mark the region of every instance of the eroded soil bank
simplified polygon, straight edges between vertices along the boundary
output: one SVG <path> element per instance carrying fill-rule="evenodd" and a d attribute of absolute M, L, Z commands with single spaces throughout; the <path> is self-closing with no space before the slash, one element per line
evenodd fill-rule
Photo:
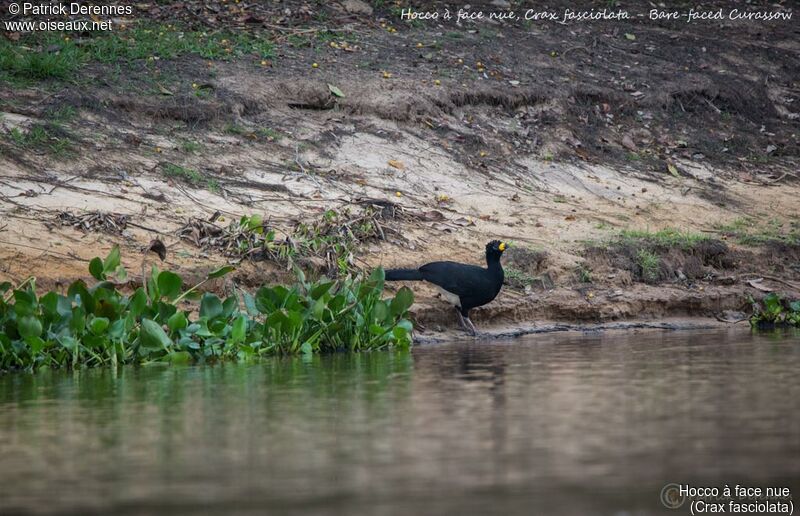
<path fill-rule="evenodd" d="M 405 266 L 443 259 L 481 263 L 484 242 L 497 238 L 513 242 L 507 257 L 507 285 L 497 300 L 474 314 L 475 323 L 484 328 L 528 325 L 534 321 L 561 321 L 569 324 L 701 316 L 735 323 L 766 290 L 800 297 L 800 186 L 798 175 L 800 49 L 794 24 L 742 22 L 686 24 L 637 20 L 575 24 L 483 22 L 456 24 L 402 23 L 395 8 L 349 1 L 341 4 L 286 2 L 246 12 L 218 10 L 212 21 L 200 6 L 184 21 L 187 31 L 219 32 L 224 27 L 257 34 L 270 43 L 269 57 L 252 52 L 226 59 L 208 59 L 191 52 L 169 58 L 129 57 L 112 64 L 90 59 L 72 76 L 25 83 L 7 72 L 0 93 L 0 280 L 21 281 L 33 274 L 42 290 L 87 277 L 86 262 L 119 244 L 135 286 L 145 247 L 159 237 L 169 249 L 163 267 L 196 278 L 227 261 L 240 265 L 232 280 L 245 288 L 292 278 L 285 254 L 263 252 L 242 228 L 227 229 L 243 216 L 259 216 L 281 249 L 295 249 L 291 261 L 318 275 L 375 266 Z M 416 320 L 423 331 L 446 330 L 457 325 L 453 311 L 424 286 L 417 286 Z M 174 7 L 143 3 L 137 18 L 119 22 L 150 24 L 153 38 L 178 14 Z M 319 235 L 344 244 L 340 254 L 308 251 Z M 31 51 L 62 52 L 57 45 Z M 11 46 L 23 43 L 8 33 Z"/>

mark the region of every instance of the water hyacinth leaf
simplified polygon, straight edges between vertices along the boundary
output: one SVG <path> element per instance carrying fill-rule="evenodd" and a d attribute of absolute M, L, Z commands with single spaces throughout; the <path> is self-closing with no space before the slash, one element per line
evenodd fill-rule
<path fill-rule="evenodd" d="M 73 352 L 78 346 L 78 341 L 74 338 L 67 335 L 58 337 L 58 341 L 67 351 Z"/>
<path fill-rule="evenodd" d="M 303 319 L 302 314 L 296 311 L 292 310 L 287 313 L 287 317 L 289 322 L 289 327 L 292 332 L 300 328 L 303 324 Z"/>
<path fill-rule="evenodd" d="M 410 320 L 405 319 L 401 319 L 401 320 L 397 322 L 396 326 L 399 327 L 406 329 L 408 333 L 411 333 L 413 329 L 413 325 Z"/>
<path fill-rule="evenodd" d="M 382 301 L 377 301 L 374 306 L 372 312 L 373 320 L 379 322 L 383 322 L 389 315 L 389 309 L 386 303 Z"/>
<path fill-rule="evenodd" d="M 161 297 L 165 297 L 171 301 L 175 299 L 180 295 L 183 283 L 182 278 L 173 272 L 168 271 L 164 271 L 158 274 L 157 283 Z"/>
<path fill-rule="evenodd" d="M 796 301 L 794 301 L 789 304 L 790 309 L 794 312 L 800 312 L 800 300 Z"/>
<path fill-rule="evenodd" d="M 764 297 L 764 301 L 765 307 L 768 312 L 774 314 L 779 314 L 783 309 L 779 296 L 773 292 Z"/>
<path fill-rule="evenodd" d="M 320 320 L 323 318 L 324 312 L 326 305 L 323 298 L 318 298 L 314 304 L 312 310 L 312 314 L 315 319 Z"/>
<path fill-rule="evenodd" d="M 142 287 L 138 288 L 130 299 L 128 307 L 131 314 L 135 317 L 137 317 L 143 313 L 147 305 L 147 296 L 144 291 Z"/>
<path fill-rule="evenodd" d="M 309 355 L 313 353 L 313 348 L 310 342 L 306 341 L 301 345 L 300 350 L 304 355 Z"/>
<path fill-rule="evenodd" d="M 87 289 L 85 283 L 81 280 L 72 283 L 68 289 L 68 296 L 84 307 L 87 313 L 93 313 L 95 310 L 95 303 L 94 298 Z"/>
<path fill-rule="evenodd" d="M 222 277 L 235 270 L 235 267 L 228 265 L 219 268 L 209 273 L 207 277 L 209 279 L 214 279 Z"/>
<path fill-rule="evenodd" d="M 281 331 L 285 331 L 289 326 L 289 322 L 287 317 L 283 311 L 279 310 L 274 312 L 270 314 L 266 321 L 267 326 L 275 329 Z"/>
<path fill-rule="evenodd" d="M 328 282 L 324 282 L 317 285 L 311 290 L 311 297 L 314 299 L 318 299 L 325 295 L 331 288 L 335 284 L 329 281 Z"/>
<path fill-rule="evenodd" d="M 412 305 L 414 301 L 414 296 L 412 291 L 407 287 L 402 287 L 399 291 L 391 303 L 391 313 L 395 316 L 399 316 L 406 312 Z"/>
<path fill-rule="evenodd" d="M 167 320 L 167 325 L 171 332 L 174 332 L 186 328 L 188 325 L 188 321 L 186 317 L 184 312 L 176 312 Z"/>
<path fill-rule="evenodd" d="M 107 274 L 116 271 L 120 264 L 120 259 L 121 259 L 119 246 L 115 245 L 109 253 L 103 263 L 103 271 Z"/>
<path fill-rule="evenodd" d="M 245 307 L 247 313 L 252 317 L 256 317 L 259 313 L 256 303 L 255 299 L 248 291 L 243 291 L 242 294 Z"/>
<path fill-rule="evenodd" d="M 222 317 L 229 317 L 238 306 L 238 301 L 235 296 L 230 296 L 224 300 L 223 305 L 223 310 Z"/>
<path fill-rule="evenodd" d="M 0 293 L 3 293 L 7 291 L 12 288 L 12 284 L 9 282 L 1 282 L 0 285 Z"/>
<path fill-rule="evenodd" d="M 90 331 L 95 335 L 101 335 L 109 327 L 110 323 L 109 319 L 104 317 L 95 317 L 90 321 L 89 326 Z"/>
<path fill-rule="evenodd" d="M 30 336 L 25 338 L 25 341 L 28 346 L 30 350 L 31 355 L 35 356 L 39 354 L 45 347 L 46 343 L 43 339 L 38 336 Z"/>
<path fill-rule="evenodd" d="M 186 292 L 183 294 L 183 299 L 189 301 L 197 301 L 201 299 L 201 294 L 199 291 L 195 290 L 191 290 Z"/>
<path fill-rule="evenodd" d="M 106 279 L 106 276 L 104 272 L 103 263 L 99 257 L 95 257 L 90 261 L 89 266 L 89 271 L 92 276 L 96 279 L 101 281 Z"/>
<path fill-rule="evenodd" d="M 156 265 L 152 265 L 149 277 L 147 279 L 147 292 L 151 299 L 152 300 L 156 300 L 161 298 L 160 293 L 158 289 L 158 283 L 157 281 L 161 271 Z"/>
<path fill-rule="evenodd" d="M 57 308 L 58 310 L 58 294 L 51 291 L 43 296 L 39 299 L 39 303 L 42 308 L 44 315 L 51 318 L 58 315 Z"/>
<path fill-rule="evenodd" d="M 85 323 L 86 311 L 84 307 L 80 306 L 77 306 L 72 309 L 72 315 L 69 326 L 73 333 L 82 334 L 85 328 Z"/>
<path fill-rule="evenodd" d="M 404 328 L 400 326 L 396 326 L 393 330 L 393 334 L 396 339 L 401 340 L 407 337 L 408 331 Z"/>
<path fill-rule="evenodd" d="M 385 280 L 385 272 L 382 267 L 378 267 L 374 269 L 369 278 L 369 281 L 378 284 L 382 286 Z"/>
<path fill-rule="evenodd" d="M 173 364 L 188 364 L 192 362 L 192 357 L 190 353 L 186 351 L 180 351 L 176 352 L 172 352 L 167 355 L 167 361 Z"/>
<path fill-rule="evenodd" d="M 207 293 L 201 297 L 200 316 L 210 320 L 223 314 L 223 308 L 222 301 L 215 294 Z"/>
<path fill-rule="evenodd" d="M 39 319 L 32 315 L 27 315 L 18 320 L 17 326 L 20 336 L 26 339 L 29 337 L 38 337 L 42 334 L 43 328 Z"/>
<path fill-rule="evenodd" d="M 14 311 L 18 318 L 21 317 L 34 314 L 37 309 L 37 302 L 35 297 L 32 293 L 27 291 L 15 290 L 13 293 L 13 297 L 15 302 L 14 307 Z"/>
<path fill-rule="evenodd" d="M 232 326 L 231 335 L 230 339 L 232 343 L 242 343 L 245 341 L 247 326 L 247 319 L 245 315 L 241 315 L 236 318 Z"/>
<path fill-rule="evenodd" d="M 173 304 L 162 302 L 158 302 L 157 305 L 158 321 L 167 321 L 171 316 L 177 312 L 177 307 Z"/>
<path fill-rule="evenodd" d="M 126 269 L 121 265 L 115 269 L 114 273 L 114 277 L 117 282 L 123 282 L 127 279 L 128 275 Z"/>
<path fill-rule="evenodd" d="M 140 342 L 144 348 L 156 349 L 161 348 L 166 349 L 173 343 L 161 326 L 153 320 L 147 319 L 143 319 L 141 323 Z"/>
<path fill-rule="evenodd" d="M 113 339 L 121 339 L 124 334 L 126 329 L 125 327 L 126 323 L 125 319 L 118 319 L 111 324 L 108 332 L 108 336 Z"/>

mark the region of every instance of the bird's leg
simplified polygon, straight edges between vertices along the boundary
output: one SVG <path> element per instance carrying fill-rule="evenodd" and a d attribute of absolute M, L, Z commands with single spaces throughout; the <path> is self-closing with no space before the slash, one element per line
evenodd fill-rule
<path fill-rule="evenodd" d="M 458 307 L 455 307 L 456 312 L 461 326 L 465 331 L 470 332 L 470 328 L 469 327 L 465 321 L 465 319 L 461 313 Z"/>
<path fill-rule="evenodd" d="M 466 317 L 465 320 L 469 327 L 471 335 L 475 337 L 478 333 L 477 330 L 469 317 Z"/>
<path fill-rule="evenodd" d="M 467 317 L 463 316 L 460 309 L 457 307 L 455 307 L 460 323 L 462 327 L 466 332 L 472 336 L 474 336 L 477 334 L 477 330 L 467 315 Z"/>

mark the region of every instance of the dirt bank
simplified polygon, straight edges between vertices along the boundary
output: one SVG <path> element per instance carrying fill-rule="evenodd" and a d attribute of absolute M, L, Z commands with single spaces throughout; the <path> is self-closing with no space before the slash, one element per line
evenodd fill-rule
<path fill-rule="evenodd" d="M 234 280 L 247 287 L 289 278 L 286 259 L 250 248 L 223 231 L 243 216 L 259 215 L 278 243 L 311 240 L 307 227 L 325 231 L 326 242 L 346 241 L 342 255 L 308 253 L 293 260 L 322 275 L 363 267 L 407 265 L 444 258 L 480 263 L 483 244 L 494 237 L 512 241 L 515 251 L 507 254 L 508 286 L 497 300 L 474 315 L 478 326 L 502 326 L 539 320 L 600 322 L 630 319 L 717 315 L 748 310 L 749 300 L 771 289 L 797 296 L 800 271 L 798 162 L 800 51 L 795 25 L 776 23 L 683 24 L 640 20 L 576 24 L 483 22 L 456 24 L 402 23 L 396 11 L 377 2 L 362 11 L 336 3 L 283 2 L 272 7 L 256 6 L 245 15 L 195 9 L 190 16 L 164 5 L 141 3 L 136 22 L 153 24 L 152 39 L 179 13 L 189 28 L 213 35 L 226 27 L 268 40 L 270 57 L 250 49 L 229 59 L 208 59 L 191 52 L 170 57 L 127 57 L 121 65 L 89 59 L 75 76 L 23 83 L 6 74 L 0 94 L 0 280 L 18 281 L 35 274 L 41 288 L 52 288 L 86 276 L 86 262 L 119 243 L 128 269 L 138 271 L 143 250 L 154 237 L 168 245 L 166 267 L 197 278 L 225 261 L 240 265 Z M 455 326 L 455 315 L 422 286 L 415 314 L 424 329 Z M 686 240 L 651 236 L 668 227 L 690 237 Z M 85 49 L 99 35 L 77 35 Z M 25 38 L 7 34 L 10 45 L 23 45 Z"/>

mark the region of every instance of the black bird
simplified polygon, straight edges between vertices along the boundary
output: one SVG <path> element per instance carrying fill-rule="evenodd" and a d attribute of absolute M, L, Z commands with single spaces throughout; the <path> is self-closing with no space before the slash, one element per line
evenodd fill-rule
<path fill-rule="evenodd" d="M 486 255 L 487 267 L 483 268 L 475 265 L 446 261 L 428 263 L 416 269 L 389 269 L 384 273 L 387 281 L 426 281 L 439 287 L 446 299 L 455 305 L 461 325 L 472 335 L 476 334 L 475 327 L 469 318 L 470 309 L 487 304 L 495 298 L 501 289 L 504 279 L 504 274 L 500 261 L 501 256 L 507 245 L 503 242 L 494 239 L 486 245 Z"/>

